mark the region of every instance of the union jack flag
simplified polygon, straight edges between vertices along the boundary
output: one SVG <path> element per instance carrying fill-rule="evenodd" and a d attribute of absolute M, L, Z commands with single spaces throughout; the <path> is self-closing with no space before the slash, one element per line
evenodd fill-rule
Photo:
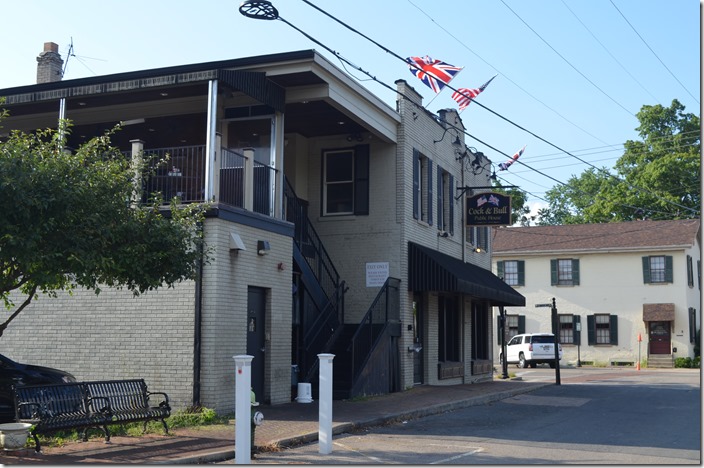
<path fill-rule="evenodd" d="M 409 64 L 409 68 L 411 72 L 432 90 L 438 94 L 454 77 L 464 67 L 457 67 L 438 60 L 433 59 L 426 55 L 425 57 L 409 57 L 405 59 Z"/>
<path fill-rule="evenodd" d="M 503 163 L 500 163 L 498 166 L 501 172 L 502 171 L 507 170 L 523 153 L 526 147 L 524 144 L 524 147 L 519 151 L 512 156 L 512 158 L 507 161 Z"/>
<path fill-rule="evenodd" d="M 457 91 L 452 94 L 452 99 L 458 102 L 459 106 L 459 110 L 462 111 L 470 104 L 472 99 L 479 95 L 497 75 L 494 75 L 491 79 L 478 88 L 468 89 L 470 88 L 458 88 Z"/>

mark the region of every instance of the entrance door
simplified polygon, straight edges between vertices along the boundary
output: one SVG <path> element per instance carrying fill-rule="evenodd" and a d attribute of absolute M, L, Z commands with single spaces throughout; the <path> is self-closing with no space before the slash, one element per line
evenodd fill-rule
<path fill-rule="evenodd" d="M 265 315 L 266 293 L 264 289 L 253 287 L 248 287 L 247 324 L 247 354 L 253 356 L 251 367 L 251 384 L 256 396 L 257 401 L 261 402 L 264 401 L 265 352 Z"/>
<path fill-rule="evenodd" d="M 424 383 L 423 374 L 423 322 L 422 294 L 415 294 L 413 304 L 413 334 L 414 338 L 413 343 L 413 357 L 414 385 L 419 385 Z"/>
<path fill-rule="evenodd" d="M 671 342 L 670 321 L 663 321 L 661 322 L 649 322 L 649 350 L 650 354 L 671 354 Z"/>

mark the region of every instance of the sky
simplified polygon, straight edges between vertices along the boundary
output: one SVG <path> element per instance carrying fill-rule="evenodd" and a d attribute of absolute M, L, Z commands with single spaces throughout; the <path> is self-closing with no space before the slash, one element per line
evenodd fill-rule
<path fill-rule="evenodd" d="M 699 0 L 373 0 L 271 0 L 282 20 L 258 20 L 239 14 L 240 1 L 126 0 L 115 1 L 73 0 L 27 0 L 3 4 L 3 22 L 0 45 L 0 89 L 36 83 L 36 58 L 46 42 L 56 42 L 65 64 L 64 80 L 132 71 L 310 49 L 317 50 L 393 108 L 396 94 L 379 82 L 395 89 L 394 81 L 404 79 L 423 96 L 423 105 L 432 112 L 457 107 L 449 87 L 436 94 L 413 75 L 401 58 L 426 55 L 463 68 L 449 85 L 454 88 L 476 88 L 497 74 L 489 86 L 460 114 L 468 134 L 464 143 L 490 158 L 503 185 L 514 185 L 527 192 L 529 204 L 535 208 L 545 205 L 545 192 L 594 166 L 610 168 L 622 154 L 626 140 L 639 140 L 637 114 L 645 104 L 669 107 L 675 98 L 685 106 L 685 112 L 701 115 L 701 5 Z M 524 154 L 508 170 L 499 171 L 497 166 L 525 146 Z"/>

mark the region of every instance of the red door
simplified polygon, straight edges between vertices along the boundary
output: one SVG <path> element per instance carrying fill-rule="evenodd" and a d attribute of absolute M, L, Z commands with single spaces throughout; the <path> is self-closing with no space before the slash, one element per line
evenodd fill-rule
<path fill-rule="evenodd" d="M 671 354 L 671 342 L 670 321 L 665 321 L 663 322 L 649 322 L 649 350 L 650 354 Z"/>

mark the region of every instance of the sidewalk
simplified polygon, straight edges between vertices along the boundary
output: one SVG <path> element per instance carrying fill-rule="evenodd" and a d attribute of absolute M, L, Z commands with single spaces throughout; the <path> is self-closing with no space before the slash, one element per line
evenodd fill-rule
<path fill-rule="evenodd" d="M 209 426 L 172 430 L 169 435 L 159 434 L 148 434 L 141 437 L 111 437 L 111 444 L 105 444 L 102 438 L 94 438 L 87 442 L 71 442 L 62 447 L 45 447 L 40 455 L 31 449 L 0 454 L 0 464 L 50 464 L 54 465 L 79 463 L 152 464 L 195 464 L 222 461 L 235 458 L 235 426 L 233 422 L 228 425 Z M 359 428 L 425 416 L 475 405 L 481 405 L 538 389 L 551 384 L 544 382 L 528 382 L 516 379 L 449 386 L 421 386 L 402 392 L 352 401 L 333 401 L 333 435 Z M 255 444 L 262 450 L 274 449 L 299 443 L 316 441 L 318 436 L 318 405 L 315 401 L 311 403 L 290 403 L 259 408 L 264 415 L 264 422 L 255 430 Z"/>

